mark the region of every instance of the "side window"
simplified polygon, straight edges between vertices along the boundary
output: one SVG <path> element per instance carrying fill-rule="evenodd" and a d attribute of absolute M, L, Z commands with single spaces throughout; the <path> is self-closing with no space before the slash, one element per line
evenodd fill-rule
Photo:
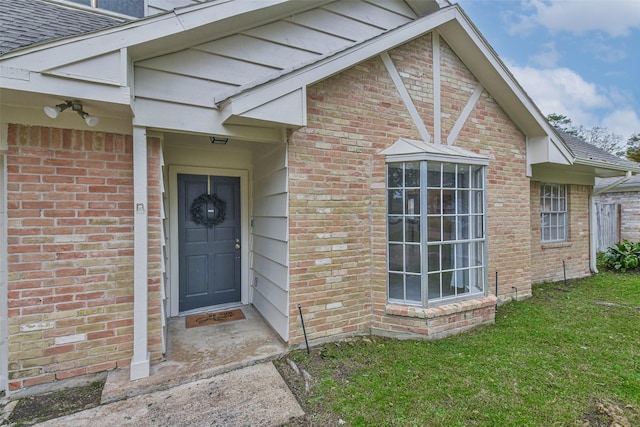
<path fill-rule="evenodd" d="M 541 240 L 543 243 L 562 242 L 567 241 L 567 227 L 568 221 L 567 198 L 567 189 L 566 185 L 542 183 L 540 191 L 541 215 Z"/>

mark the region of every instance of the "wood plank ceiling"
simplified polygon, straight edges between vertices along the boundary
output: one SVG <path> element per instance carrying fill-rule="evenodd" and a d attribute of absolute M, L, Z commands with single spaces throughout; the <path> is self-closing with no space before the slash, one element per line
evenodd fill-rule
<path fill-rule="evenodd" d="M 136 97 L 213 108 L 215 99 L 219 99 L 241 87 L 248 87 L 277 77 L 282 74 L 346 49 L 417 19 L 417 15 L 404 0 L 391 0 L 375 3 L 362 0 L 338 1 L 282 19 L 239 31 L 238 33 L 165 55 L 135 63 L 136 77 Z"/>

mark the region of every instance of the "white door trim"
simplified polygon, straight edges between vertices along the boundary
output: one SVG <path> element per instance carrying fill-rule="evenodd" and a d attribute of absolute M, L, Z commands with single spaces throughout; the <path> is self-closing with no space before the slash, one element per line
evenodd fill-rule
<path fill-rule="evenodd" d="M 6 124 L 0 124 L 0 391 L 4 390 L 6 395 L 9 395 L 8 382 L 8 275 L 7 252 L 7 195 L 6 191 L 7 173 L 7 169 L 6 165 L 7 157 L 4 150 L 6 146 L 7 139 Z"/>
<path fill-rule="evenodd" d="M 248 192 L 249 186 L 249 170 L 189 166 L 169 165 L 169 242 L 168 246 L 170 254 L 169 259 L 170 264 L 169 303 L 169 317 L 175 317 L 179 315 L 179 276 L 178 231 L 178 193 L 177 174 L 188 174 L 233 177 L 240 177 L 241 229 L 241 302 L 246 305 L 250 303 L 249 286 L 249 196 Z"/>

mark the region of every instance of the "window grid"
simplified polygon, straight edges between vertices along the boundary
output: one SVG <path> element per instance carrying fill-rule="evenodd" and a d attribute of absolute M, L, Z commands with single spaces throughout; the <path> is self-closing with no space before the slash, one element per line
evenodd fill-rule
<path fill-rule="evenodd" d="M 485 291 L 484 182 L 484 166 L 421 162 L 389 163 L 387 171 L 388 205 L 388 255 L 389 300 L 409 304 L 425 304 L 481 293 Z M 421 191 L 427 196 L 420 198 Z"/>
<path fill-rule="evenodd" d="M 541 184 L 540 196 L 541 206 L 541 241 L 545 243 L 559 242 L 563 242 L 567 240 L 567 192 L 566 185 L 554 184 Z"/>

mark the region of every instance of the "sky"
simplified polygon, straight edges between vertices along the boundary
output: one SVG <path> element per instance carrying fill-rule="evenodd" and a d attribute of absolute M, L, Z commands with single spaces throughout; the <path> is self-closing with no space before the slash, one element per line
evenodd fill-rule
<path fill-rule="evenodd" d="M 545 116 L 552 113 L 561 114 L 570 118 L 575 126 L 583 126 L 588 129 L 598 126 L 621 136 L 624 144 L 632 134 L 640 133 L 640 0 L 451 0 L 460 5 Z"/>

